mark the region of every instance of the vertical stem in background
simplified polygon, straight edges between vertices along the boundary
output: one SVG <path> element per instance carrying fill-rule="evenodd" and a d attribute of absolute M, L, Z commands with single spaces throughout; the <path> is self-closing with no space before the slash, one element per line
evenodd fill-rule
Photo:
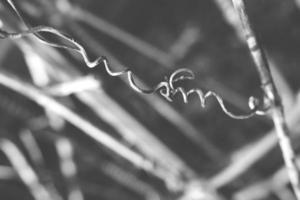
<path fill-rule="evenodd" d="M 292 187 L 298 200 L 300 200 L 300 194 L 299 171 L 298 167 L 296 163 L 296 159 L 294 151 L 291 144 L 290 135 L 285 119 L 284 115 L 282 102 L 272 78 L 270 71 L 269 65 L 264 52 L 257 38 L 250 22 L 248 16 L 246 12 L 244 0 L 232 0 L 235 8 L 237 11 L 240 17 L 246 37 L 246 40 L 256 67 L 260 77 L 261 82 L 261 86 L 265 94 L 265 102 L 269 108 L 269 112 L 275 126 L 280 145 L 284 160 Z"/>

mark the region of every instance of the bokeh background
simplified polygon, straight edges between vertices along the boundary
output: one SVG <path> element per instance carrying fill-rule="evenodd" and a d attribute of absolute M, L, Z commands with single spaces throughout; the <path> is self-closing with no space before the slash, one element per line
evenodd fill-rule
<path fill-rule="evenodd" d="M 198 98 L 190 98 L 188 104 L 184 104 L 181 96 L 176 96 L 173 102 L 168 102 L 157 93 L 148 95 L 139 94 L 129 86 L 126 76 L 110 77 L 102 65 L 89 70 L 79 53 L 51 47 L 40 42 L 33 35 L 14 40 L 6 39 L 0 41 L 0 77 L 6 76 L 70 109 L 102 133 L 109 136 L 152 165 L 137 165 L 122 157 L 122 150 L 116 153 L 100 142 L 89 136 L 83 125 L 69 123 L 67 119 L 54 112 L 52 104 L 41 106 L 36 103 L 36 98 L 29 98 L 4 86 L 0 86 L 0 149 L 0 199 L 67 199 L 71 200 L 94 199 L 152 199 L 250 199 L 294 199 L 287 177 L 271 120 L 263 115 L 244 120 L 235 120 L 225 115 L 215 99 L 209 98 L 206 108 L 202 108 Z M 184 67 L 196 72 L 196 80 L 183 83 L 186 88 L 199 88 L 205 91 L 211 90 L 222 96 L 226 105 L 232 112 L 240 114 L 249 113 L 248 100 L 249 96 L 262 96 L 259 79 L 245 43 L 242 30 L 230 0 L 156 0 L 15 0 L 16 7 L 31 27 L 39 25 L 51 26 L 75 39 L 86 49 L 90 58 L 106 55 L 114 71 L 130 68 L 141 86 L 153 87 L 177 69 Z M 300 0 L 246 0 L 247 10 L 268 57 L 274 79 L 282 98 L 288 123 L 291 129 L 294 149 L 299 150 L 299 132 L 300 106 L 298 96 L 299 85 L 300 43 Z M 0 29 L 15 32 L 28 29 L 5 0 L 0 0 Z M 49 89 L 75 80 L 79 81 L 73 88 L 86 87 L 84 91 L 62 96 L 49 94 Z M 42 36 L 58 43 L 67 42 L 47 33 Z"/>

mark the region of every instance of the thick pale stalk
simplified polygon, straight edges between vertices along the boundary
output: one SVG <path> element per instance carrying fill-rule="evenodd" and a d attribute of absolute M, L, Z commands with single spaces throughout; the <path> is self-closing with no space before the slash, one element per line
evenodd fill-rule
<path fill-rule="evenodd" d="M 247 43 L 249 48 L 256 67 L 260 77 L 261 82 L 261 86 L 264 91 L 265 95 L 265 103 L 269 110 L 270 116 L 272 117 L 279 141 L 279 142 L 291 184 L 298 200 L 300 200 L 299 170 L 297 165 L 294 151 L 291 144 L 290 138 L 290 134 L 285 120 L 282 103 L 279 95 L 275 85 L 273 81 L 269 66 L 264 52 L 257 38 L 249 20 L 249 18 L 246 12 L 244 0 L 232 0 L 235 7 L 240 17 L 246 37 Z"/>

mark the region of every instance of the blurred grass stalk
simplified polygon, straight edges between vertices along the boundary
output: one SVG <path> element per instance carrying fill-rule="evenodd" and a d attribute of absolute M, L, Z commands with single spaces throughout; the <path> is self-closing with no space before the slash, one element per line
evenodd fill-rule
<path fill-rule="evenodd" d="M 143 54 L 159 63 L 164 67 L 171 67 L 164 62 L 153 54 L 151 57 L 146 53 L 148 49 L 157 49 L 146 42 L 139 43 L 140 40 L 106 21 L 86 11 L 79 8 L 75 8 L 70 4 L 64 4 L 68 1 L 62 0 L 57 2 L 64 2 L 59 4 L 58 9 L 61 12 L 66 9 L 78 10 L 78 12 L 74 12 L 72 15 L 74 19 L 84 22 L 97 30 L 106 33 L 113 31 L 117 32 L 121 32 L 114 35 L 115 39 L 125 44 L 128 39 L 134 43 L 143 44 L 137 49 L 134 47 L 137 45 L 131 45 L 130 47 L 141 52 Z M 200 147 L 204 149 L 210 156 L 216 160 L 220 157 L 221 153 L 202 136 L 192 126 L 183 118 L 172 110 L 169 105 L 151 96 L 143 98 L 156 109 L 159 112 L 181 130 L 183 133 Z M 106 50 L 98 44 L 97 40 L 96 40 L 80 27 L 77 23 L 72 21 L 72 23 L 67 23 L 71 30 L 81 38 L 94 53 L 97 54 L 101 53 L 108 56 L 114 65 L 119 66 L 122 64 Z M 207 88 L 214 88 L 219 93 L 226 98 L 225 99 L 242 110 L 245 110 L 245 105 L 239 102 L 246 102 L 246 100 L 238 95 L 234 92 L 213 80 L 209 80 L 211 81 L 203 83 L 209 87 Z M 187 29 L 175 44 L 171 48 L 171 54 L 173 54 L 174 48 L 183 50 L 183 52 L 187 52 L 189 47 L 197 40 L 197 36 L 198 31 Z M 172 65 L 174 65 L 176 61 L 176 56 L 172 56 Z M 88 15 L 88 18 L 83 17 Z M 104 26 L 102 26 L 104 22 Z M 112 30 L 105 30 L 110 29 Z"/>
<path fill-rule="evenodd" d="M 283 105 L 287 108 L 291 108 L 294 102 L 295 98 L 295 96 L 287 81 L 280 71 L 280 67 L 276 64 L 275 60 L 270 53 L 268 56 L 271 72 L 274 77 L 274 81 L 276 86 L 277 86 L 278 90 L 282 97 Z M 244 32 L 241 25 L 240 26 L 240 21 L 237 13 L 236 13 L 231 0 L 214 0 L 215 3 L 221 12 L 228 25 L 230 25 L 234 31 L 236 37 L 240 43 L 246 46 L 247 44 L 244 38 Z"/>
<path fill-rule="evenodd" d="M 72 12 L 72 16 L 64 16 L 72 18 L 66 24 L 74 33 L 77 37 L 84 41 L 90 51 L 97 55 L 101 54 L 108 57 L 113 67 L 122 66 L 126 68 L 126 66 L 122 63 L 111 53 L 106 49 L 92 36 L 79 25 L 77 21 L 83 22 L 89 25 L 95 29 L 111 36 L 109 33 L 114 32 L 113 38 L 127 45 L 129 40 L 130 42 L 129 47 L 155 61 L 164 67 L 170 68 L 171 66 L 175 65 L 174 57 L 145 42 L 117 27 L 86 10 L 83 10 L 79 8 L 74 8 L 71 4 L 67 7 L 78 12 Z M 199 133 L 199 131 L 178 112 L 167 103 L 159 98 L 155 95 L 141 95 L 141 97 L 159 113 L 176 127 L 188 138 L 200 148 L 202 148 L 212 160 L 219 160 L 222 156 L 221 151 L 207 139 L 203 133 Z M 149 87 L 142 80 L 137 77 L 139 82 L 146 87 Z M 127 81 L 123 76 L 121 80 Z M 164 55 L 162 59 L 162 55 Z"/>
<path fill-rule="evenodd" d="M 236 200 L 252 200 L 256 198 L 259 199 L 263 199 L 265 198 L 272 193 L 279 194 L 275 191 L 281 192 L 283 188 L 289 189 L 288 187 L 289 179 L 286 175 L 286 171 L 285 167 L 283 167 L 278 170 L 270 177 L 265 180 L 260 181 L 253 184 L 236 192 L 234 196 Z M 298 155 L 297 159 L 297 163 L 300 164 L 300 158 Z M 296 198 L 293 195 L 292 198 L 284 198 L 286 199 L 290 199 L 292 200 Z"/>
<path fill-rule="evenodd" d="M 230 164 L 220 172 L 213 176 L 209 181 L 212 187 L 216 188 L 220 188 L 224 186 L 233 181 L 246 172 L 257 162 L 260 160 L 278 144 L 278 140 L 276 136 L 276 130 L 271 130 L 262 138 L 258 141 L 250 144 L 236 151 L 232 155 L 232 160 Z M 292 129 L 296 129 L 297 125 L 300 118 L 300 99 L 297 99 L 292 109 L 288 110 L 287 116 L 287 120 L 288 126 Z M 295 134 L 300 135 L 296 131 Z"/>
<path fill-rule="evenodd" d="M 248 145 L 247 146 L 237 150 L 232 155 L 232 162 L 224 169 L 220 173 L 216 175 L 211 179 L 211 183 L 217 188 L 221 187 L 227 184 L 235 179 L 239 176 L 244 173 L 253 165 L 260 160 L 269 152 L 276 146 L 277 142 L 274 131 L 270 131 L 262 138 L 258 141 Z M 299 117 L 299 114 L 297 114 L 299 106 L 299 101 L 295 96 L 292 91 L 288 83 L 278 69 L 273 60 L 271 55 L 269 55 L 272 75 L 274 76 L 274 81 L 276 86 L 283 99 L 283 104 L 286 108 L 286 112 L 287 120 L 289 127 L 295 127 L 297 121 Z M 214 0 L 216 5 L 218 6 L 228 24 L 232 27 L 236 34 L 236 36 L 242 44 L 246 45 L 244 38 L 243 28 L 240 25 L 240 21 L 238 15 L 235 11 L 231 0 Z"/>
<path fill-rule="evenodd" d="M 178 158 L 163 145 L 158 145 L 162 148 L 152 148 L 155 146 L 159 147 L 156 145 L 161 143 L 154 139 L 154 145 L 151 146 L 152 150 L 148 152 L 153 156 L 157 157 L 157 163 L 165 162 L 169 163 L 166 168 L 161 171 L 157 171 L 159 164 L 154 170 L 152 163 L 147 160 L 110 137 L 110 136 L 97 128 L 84 119 L 79 116 L 75 113 L 68 109 L 64 106 L 41 92 L 25 82 L 21 82 L 14 78 L 10 75 L 6 74 L 1 74 L 0 82 L 5 86 L 31 99 L 37 103 L 42 106 L 68 121 L 75 126 L 81 130 L 86 133 L 98 142 L 107 147 L 113 151 L 126 159 L 131 162 L 138 167 L 150 172 L 165 180 L 171 178 L 170 184 L 172 181 L 173 183 L 181 182 L 178 178 L 179 175 L 176 171 L 179 170 L 179 173 L 192 171 L 185 166 L 185 163 Z M 149 137 L 153 138 L 151 133 L 147 133 L 145 137 L 147 136 L 147 138 L 138 139 L 137 144 L 141 143 L 141 141 L 148 142 L 152 140 Z M 67 77 L 70 71 L 66 70 L 67 72 L 63 77 L 71 79 L 75 76 Z M 92 105 L 97 108 L 99 107 L 99 102 L 95 101 Z M 162 150 L 157 154 L 153 154 L 154 149 L 156 151 L 160 149 Z M 135 125 L 131 127 L 138 127 L 137 123 L 133 121 Z M 115 126 L 119 127 L 121 119 Z M 55 70 L 55 74 L 57 75 L 59 70 Z M 89 101 L 94 98 L 88 97 Z M 132 131 L 135 133 L 141 131 Z M 131 136 L 132 137 L 132 133 L 128 132 Z M 100 96 L 104 96 L 101 92 Z M 139 145 L 144 149 L 143 145 Z M 117 110 L 120 111 L 119 107 Z M 60 75 L 63 73 L 59 73 Z M 103 98 L 99 98 L 100 100 Z"/>
<path fill-rule="evenodd" d="M 51 66 L 58 69 L 54 70 L 56 73 L 57 75 L 58 71 L 65 70 L 66 72 L 66 74 L 64 76 L 62 72 L 59 74 L 65 77 L 65 79 L 69 79 L 73 77 L 74 77 L 71 72 L 71 75 L 70 72 L 72 71 L 64 69 L 63 67 L 61 68 L 58 66 L 64 66 L 61 62 L 59 65 L 53 66 Z M 171 167 L 172 169 L 171 171 L 176 171 L 176 167 L 175 169 L 173 168 L 177 165 L 173 165 L 178 161 L 173 160 L 172 162 L 170 159 L 170 163 L 171 165 L 167 168 Z M 166 175 L 165 172 L 163 173 L 165 174 L 160 173 L 159 176 L 159 178 L 161 174 L 163 176 L 160 178 L 164 179 L 165 175 L 167 178 L 169 175 L 167 175 L 169 172 Z M 94 106 L 92 106 L 98 108 L 99 106 L 99 101 L 95 101 Z M 51 102 L 50 104 L 48 103 L 46 107 L 48 107 L 48 110 L 52 110 L 53 113 L 53 111 L 51 106 Z M 173 156 L 164 155 L 164 160 L 169 159 Z M 85 127 L 87 125 L 82 126 L 81 123 L 75 123 L 81 127 Z M 146 140 L 142 139 L 140 141 L 149 142 L 149 139 Z M 157 145 L 156 141 L 152 146 L 157 146 Z M 56 61 L 57 61 L 60 56 L 56 57 L 55 55 Z M 120 124 L 117 122 L 116 126 L 118 127 Z M 103 98 L 104 93 L 101 93 L 100 97 L 101 95 Z M 157 148 L 152 148 L 152 150 L 157 150 Z M 162 155 L 160 152 L 159 154 L 155 154 L 160 156 Z M 159 164 L 161 160 L 159 159 L 157 161 Z M 135 143 L 137 144 L 141 144 L 138 142 L 139 140 Z M 109 100 L 110 104 L 108 105 L 111 105 L 111 100 Z M 182 170 L 185 171 L 187 170 L 183 168 Z M 178 182 L 173 179 L 171 180 L 176 182 Z M 102 98 L 101 98 L 97 100 L 102 100 Z M 56 110 L 59 112 L 62 111 L 59 109 L 60 111 Z M 119 112 L 120 110 L 118 109 L 117 111 Z M 69 66 L 70 65 L 65 65 L 65 66 Z M 102 112 L 103 112 L 102 108 L 101 111 Z M 138 167 L 142 167 L 142 168 L 144 167 L 140 166 Z M 31 43 L 34 44 L 34 43 L 35 42 Z M 70 76 L 69 77 L 69 78 L 66 77 Z M 149 145 L 144 146 L 145 147 Z M 41 50 L 40 53 L 42 52 Z M 87 98 L 90 99 L 92 98 Z M 45 103 L 44 106 L 46 105 Z M 132 126 L 135 127 L 137 126 Z M 135 132 L 137 131 L 132 131 Z M 33 46 L 32 47 L 33 49 Z M 155 174 L 155 171 L 154 172 Z M 171 173 L 173 172 L 170 172 Z"/>
<path fill-rule="evenodd" d="M 288 85 L 285 86 L 285 80 L 283 79 L 277 84 L 277 79 L 278 81 L 281 76 L 281 74 L 279 73 L 277 73 L 278 76 L 279 77 L 274 80 L 276 83 L 279 87 L 279 90 L 281 94 L 281 91 L 288 93 L 283 97 L 289 97 L 287 98 L 292 99 L 288 101 L 291 102 L 293 101 L 293 96 L 289 89 Z M 188 134 L 192 133 L 192 136 L 190 136 L 191 138 L 199 137 L 199 133 L 191 126 L 190 126 L 188 122 L 184 123 L 181 122 L 181 130 L 182 129 L 187 130 L 191 130 Z M 157 60 L 163 64 L 164 65 L 165 65 L 170 62 L 168 61 L 163 61 L 155 56 L 158 51 L 155 48 L 148 52 L 151 52 L 143 54 L 145 55 L 152 58 Z M 91 40 L 92 37 L 91 37 L 83 30 L 79 35 L 77 31 L 75 34 L 78 34 L 78 37 L 80 37 L 84 35 L 86 38 L 89 37 L 91 38 L 88 40 L 83 39 L 83 41 L 91 41 L 90 44 L 91 44 L 97 40 Z M 94 52 L 98 54 L 99 54 L 99 52 L 103 53 L 103 48 L 99 45 L 97 46 L 96 44 L 96 48 L 89 48 L 92 49 L 96 49 Z M 141 45 L 137 47 L 132 46 L 134 47 L 133 48 L 139 49 L 139 51 L 143 52 L 147 52 L 143 49 L 143 45 L 145 45 L 146 44 L 142 41 Z M 165 107 L 161 101 L 157 100 L 157 106 L 154 105 L 154 107 L 161 108 L 157 110 L 159 110 L 163 107 Z M 125 32 L 119 29 L 119 30 L 116 31 L 119 32 L 123 33 L 123 35 L 115 36 L 114 36 L 116 40 L 119 37 L 123 37 L 125 33 L 126 38 L 128 38 Z M 112 56 L 110 56 L 114 59 L 112 59 L 116 66 L 122 66 L 119 61 Z M 109 23 L 107 26 L 107 22 L 100 21 L 100 25 L 102 22 L 102 26 L 104 22 L 104 27 L 108 27 L 111 28 L 111 26 Z M 169 113 L 173 113 L 177 111 L 174 111 L 170 106 L 167 108 L 171 108 L 169 110 L 167 109 L 169 114 L 167 115 L 174 116 Z M 175 119 L 175 121 L 174 118 L 170 120 L 175 122 L 176 125 L 177 123 L 182 120 L 179 118 Z M 256 161 L 264 154 L 262 154 L 259 152 L 258 151 L 258 156 L 256 157 Z M 155 97 L 150 97 L 153 99 L 151 100 L 150 100 L 152 105 L 155 104 L 153 98 Z M 79 30 L 75 23 L 74 24 L 74 30 Z M 237 31 L 237 35 L 241 35 L 242 30 L 238 30 L 240 31 Z M 131 36 L 132 41 L 134 42 L 136 41 L 134 37 L 133 40 Z M 89 45 L 87 46 L 95 47 L 95 43 L 94 45 Z M 149 55 L 150 54 L 154 51 L 155 54 L 151 55 Z M 99 19 L 95 19 L 93 21 L 98 20 L 98 24 L 99 23 Z M 200 144 L 203 143 L 203 139 L 202 141 L 198 143 Z M 82 16 L 86 16 L 86 12 L 84 11 L 84 12 L 85 15 Z M 207 150 L 212 152 L 215 150 Z M 90 107 L 97 105 L 93 103 L 93 106 Z M 78 18 L 80 21 L 80 18 L 76 17 L 74 18 Z M 282 127 L 276 127 L 279 129 Z M 240 161 L 236 160 L 234 160 L 238 162 Z M 283 88 L 282 91 L 280 88 Z M 182 128 L 183 127 L 188 127 L 186 128 Z M 113 29 L 111 30 L 115 30 L 117 29 Z M 106 30 L 102 30 L 100 31 L 104 31 Z M 164 59 L 166 58 L 168 57 L 164 57 Z M 92 19 L 93 18 L 90 18 L 88 19 Z M 198 141 L 199 139 L 195 140 Z M 275 146 L 275 143 L 271 143 L 274 144 Z M 99 24 L 98 25 L 95 26 L 99 26 Z M 236 27 L 236 25 L 233 26 Z M 283 87 L 280 86 L 283 85 Z M 285 101 L 285 99 L 282 100 Z M 291 103 L 287 104 L 290 105 L 290 104 Z M 278 115 L 278 114 L 279 113 L 275 114 Z M 71 86 L 72 87 L 75 85 Z M 146 99 L 148 98 L 147 96 Z"/>
<path fill-rule="evenodd" d="M 164 176 L 169 176 L 168 174 L 162 174 L 155 169 L 149 161 L 137 154 L 130 150 L 126 147 L 119 143 L 103 132 L 98 129 L 82 118 L 56 101 L 45 95 L 36 89 L 24 82 L 21 82 L 6 73 L 0 72 L 0 83 L 5 86 L 31 99 L 40 105 L 50 110 L 63 118 L 75 126 L 80 129 L 94 139 L 130 162 L 138 167 L 143 169 L 163 179 Z M 176 182 L 176 178 L 171 180 Z M 166 173 L 166 171 L 162 172 Z"/>
<path fill-rule="evenodd" d="M 76 94 L 77 97 L 94 111 L 98 116 L 116 129 L 129 144 L 138 148 L 146 155 L 155 160 L 155 162 L 161 163 L 171 169 L 172 173 L 189 172 L 186 167 L 183 161 L 174 154 L 162 143 L 146 128 L 135 119 L 126 111 L 113 99 L 107 95 L 105 91 L 99 86 L 97 90 L 81 92 Z M 62 85 L 58 84 L 51 87 L 47 87 L 43 90 L 47 93 L 51 91 L 55 93 L 55 89 L 63 87 L 67 84 L 68 85 L 74 83 L 71 79 L 75 79 L 75 83 L 78 81 L 79 73 L 70 67 L 71 65 L 53 49 L 44 47 L 45 48 L 38 53 L 43 57 L 44 62 L 49 62 L 46 60 L 51 60 L 48 56 L 60 62 L 55 65 L 44 65 L 49 66 L 54 70 L 55 74 L 59 73 L 64 78 L 56 81 L 63 81 Z M 33 50 L 35 41 L 32 41 L 31 46 L 31 52 L 35 52 Z M 43 55 L 42 51 L 46 51 L 47 55 L 45 58 Z M 84 77 L 84 81 L 88 79 L 88 77 Z M 97 84 L 101 85 L 99 79 Z M 95 80 L 89 80 L 89 81 L 93 82 Z M 133 134 L 138 133 L 140 134 Z"/>
<path fill-rule="evenodd" d="M 74 158 L 74 149 L 73 145 L 70 141 L 70 140 L 64 137 L 57 137 L 54 142 L 57 154 L 58 154 L 59 160 L 60 170 L 65 180 L 67 187 L 68 192 L 67 199 L 70 200 L 84 200 L 84 196 L 79 185 L 77 178 L 77 172 L 78 172 L 76 164 Z"/>
<path fill-rule="evenodd" d="M 267 59 L 254 31 L 252 25 L 249 20 L 246 9 L 245 5 L 244 0 L 233 0 L 233 4 L 239 15 L 245 32 L 247 43 L 256 67 L 260 77 L 261 82 L 261 86 L 264 91 L 265 95 L 264 104 L 268 107 L 270 114 L 274 123 L 275 128 L 279 141 L 285 163 L 292 187 L 298 200 L 300 200 L 300 184 L 299 169 L 296 162 L 296 158 L 291 142 L 290 137 L 290 133 L 286 121 L 284 114 L 284 109 L 281 101 L 280 96 L 274 83 L 270 70 Z"/>
<path fill-rule="evenodd" d="M 45 159 L 43 156 L 42 150 L 40 148 L 38 142 L 33 134 L 29 129 L 24 129 L 26 130 L 21 130 L 19 134 L 20 140 L 25 148 L 26 152 L 28 153 L 29 159 L 32 163 L 33 167 L 37 174 L 39 179 L 44 183 L 45 187 L 54 198 L 57 199 L 61 200 L 63 199 L 60 194 L 56 187 L 53 179 L 50 174 L 50 173 L 47 169 Z M 75 199 L 70 199 L 73 200 L 77 200 Z"/>
<path fill-rule="evenodd" d="M 60 200 L 60 198 L 54 197 L 40 181 L 37 174 L 36 175 L 35 171 L 26 160 L 25 156 L 23 154 L 19 148 L 11 141 L 7 139 L 1 139 L 0 142 L 0 148 L 1 150 L 6 156 L 12 165 L 14 170 L 27 188 L 35 200 L 52 200 L 52 199 L 56 200 Z"/>
<path fill-rule="evenodd" d="M 205 150 L 210 156 L 216 160 L 220 160 L 221 157 L 224 157 L 217 148 L 210 144 L 210 142 L 200 134 L 182 117 L 170 109 L 171 108 L 168 104 L 161 102 L 151 96 L 143 98 L 150 103 L 153 102 L 157 102 L 156 110 L 169 120 L 176 126 L 193 142 Z M 156 56 L 153 56 L 159 54 L 160 50 L 152 56 L 147 56 L 152 59 L 158 63 L 163 67 L 169 69 L 176 65 L 176 62 L 182 58 L 189 50 L 193 45 L 196 42 L 201 38 L 201 33 L 197 27 L 187 27 L 182 33 L 178 39 L 170 48 L 170 55 L 168 59 L 171 61 L 171 65 L 168 65 Z M 65 7 L 69 9 L 76 10 L 78 9 L 78 12 L 74 12 L 71 16 L 76 20 L 83 22 L 99 31 L 107 34 L 107 32 L 116 31 L 122 31 L 116 35 L 114 38 L 122 43 L 126 44 L 127 39 L 135 43 L 139 43 L 139 39 L 129 33 L 123 34 L 125 31 L 106 21 L 99 17 L 94 15 L 88 11 L 78 8 L 72 8 L 71 4 Z M 229 102 L 233 105 L 241 110 L 246 112 L 247 110 L 243 102 L 248 102 L 245 98 L 213 79 L 211 79 L 202 83 L 203 87 L 207 89 L 212 89 L 221 94 L 227 102 Z M 72 25 L 68 24 L 73 32 L 78 34 L 78 37 L 83 38 L 90 50 L 96 54 L 102 53 L 108 56 L 114 65 L 119 66 L 124 66 L 109 52 L 100 45 L 99 42 L 90 35 L 84 30 L 74 21 Z M 128 46 L 138 51 L 144 55 L 147 55 L 147 49 L 158 49 L 147 42 L 143 42 L 143 43 L 138 50 L 133 47 L 136 45 Z M 101 26 L 103 21 L 109 26 Z M 183 55 L 178 56 L 180 51 Z M 110 28 L 113 30 L 104 30 Z M 131 37 L 127 38 L 128 34 Z M 89 16 L 87 18 L 83 16 Z M 174 116 L 171 119 L 170 116 Z"/>
<path fill-rule="evenodd" d="M 152 185 L 137 177 L 133 174 L 130 173 L 133 171 L 127 170 L 122 168 L 122 166 L 118 166 L 117 164 L 97 156 L 97 152 L 94 152 L 85 148 L 84 145 L 71 139 L 69 139 L 72 145 L 77 147 L 73 150 L 80 155 L 80 157 L 85 164 L 89 164 L 98 171 L 110 177 L 110 178 L 124 187 L 134 192 L 143 196 L 148 200 L 159 200 L 161 194 L 154 189 Z M 51 140 L 55 140 L 61 136 L 54 132 L 50 132 L 46 131 L 42 136 L 47 138 Z M 79 180 L 80 186 L 83 186 L 82 181 L 84 180 Z M 83 167 L 79 164 L 78 168 Z"/>

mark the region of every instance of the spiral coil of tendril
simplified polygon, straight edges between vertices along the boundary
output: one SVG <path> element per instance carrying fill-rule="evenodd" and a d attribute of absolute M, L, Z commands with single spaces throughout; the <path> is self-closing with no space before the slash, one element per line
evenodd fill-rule
<path fill-rule="evenodd" d="M 51 27 L 46 26 L 42 26 L 30 27 L 18 10 L 15 5 L 11 0 L 5 0 L 11 8 L 17 15 L 20 19 L 26 26 L 27 30 L 22 31 L 18 32 L 8 32 L 0 28 L 0 39 L 18 39 L 32 34 L 36 36 L 39 41 L 49 46 L 59 48 L 65 49 L 78 52 L 82 57 L 85 63 L 89 68 L 93 68 L 101 64 L 104 65 L 106 72 L 111 76 L 119 76 L 126 75 L 131 88 L 139 93 L 146 94 L 152 94 L 158 92 L 166 99 L 171 102 L 176 94 L 180 94 L 182 96 L 184 103 L 188 103 L 189 96 L 196 95 L 200 101 L 200 105 L 204 108 L 206 104 L 206 100 L 211 96 L 215 98 L 221 107 L 224 113 L 232 118 L 237 119 L 246 119 L 251 117 L 255 115 L 261 115 L 265 114 L 265 109 L 259 111 L 259 103 L 257 99 L 253 97 L 250 97 L 248 102 L 250 110 L 248 114 L 240 115 L 234 114 L 227 109 L 222 98 L 214 92 L 210 91 L 204 92 L 200 89 L 196 88 L 186 91 L 183 87 L 175 87 L 174 84 L 180 81 L 191 80 L 195 79 L 195 74 L 191 70 L 184 68 L 179 69 L 175 71 L 167 78 L 152 89 L 145 89 L 139 86 L 136 82 L 134 78 L 132 70 L 127 69 L 117 72 L 112 72 L 108 59 L 103 56 L 99 57 L 93 61 L 90 60 L 84 47 L 79 43 L 72 38 L 55 29 Z M 69 46 L 62 44 L 55 43 L 47 40 L 40 35 L 40 33 L 50 33 L 68 42 L 74 46 Z"/>

